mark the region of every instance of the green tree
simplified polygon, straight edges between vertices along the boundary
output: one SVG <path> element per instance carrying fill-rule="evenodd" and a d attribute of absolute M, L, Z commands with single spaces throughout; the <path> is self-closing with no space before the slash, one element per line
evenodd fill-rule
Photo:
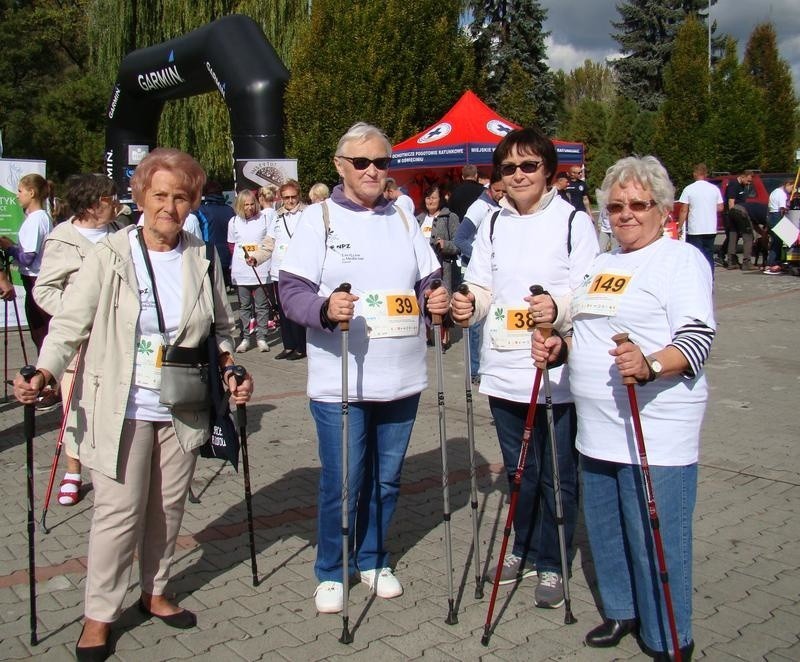
<path fill-rule="evenodd" d="M 620 90 L 626 96 L 633 98 L 642 109 L 657 110 L 664 98 L 663 72 L 671 57 L 677 30 L 690 13 L 694 13 L 705 23 L 706 14 L 701 11 L 707 8 L 708 0 L 629 0 L 616 5 L 622 20 L 611 24 L 618 31 L 611 36 L 620 44 L 623 57 L 612 63 L 619 79 Z"/>
<path fill-rule="evenodd" d="M 203 0 L 191 3 L 180 0 L 94 0 L 90 6 L 88 30 L 90 41 L 93 45 L 92 61 L 109 96 L 121 61 L 131 51 L 163 42 L 189 32 L 223 16 L 239 13 L 247 15 L 259 24 L 265 35 L 285 64 L 289 63 L 298 31 L 308 20 L 308 0 Z M 227 108 L 217 91 L 208 94 L 169 102 L 165 105 L 160 122 L 158 140 L 159 144 L 177 147 L 192 153 L 203 165 L 211 177 L 230 182 L 232 170 L 232 160 L 229 143 L 230 129 Z"/>
<path fill-rule="evenodd" d="M 728 38 L 723 56 L 712 74 L 711 114 L 708 135 L 713 154 L 713 168 L 722 171 L 736 172 L 757 166 L 762 153 L 763 128 L 757 116 L 758 109 L 760 105 L 760 94 L 743 65 L 739 64 L 736 52 L 736 43 L 734 39 Z"/>
<path fill-rule="evenodd" d="M 764 127 L 763 151 L 760 162 L 761 169 L 765 171 L 783 171 L 791 169 L 794 163 L 795 133 L 799 120 L 797 109 L 798 102 L 793 85 L 791 73 L 787 62 L 779 56 L 775 29 L 771 23 L 757 25 L 750 36 L 745 52 L 743 64 L 761 95 L 761 101 L 758 114 Z"/>
<path fill-rule="evenodd" d="M 353 3 L 348 0 L 314 0 L 311 21 L 302 32 L 292 56 L 294 66 L 286 97 L 287 131 L 287 153 L 299 160 L 299 173 L 302 181 L 335 182 L 336 176 L 331 159 L 339 137 L 356 121 L 370 122 L 382 128 L 394 143 L 417 132 L 435 120 L 453 104 L 463 90 L 472 87 L 475 76 L 471 48 L 465 36 L 459 29 L 459 2 L 436 2 L 432 0 L 394 0 Z M 415 29 L 408 30 L 408 16 L 414 16 Z"/>
<path fill-rule="evenodd" d="M 605 147 L 610 157 L 614 160 L 633 154 L 636 150 L 634 145 L 635 139 L 635 130 L 640 112 L 634 101 L 618 95 L 610 105 L 610 115 L 608 121 L 605 139 Z"/>
<path fill-rule="evenodd" d="M 473 20 L 470 29 L 474 39 L 475 61 L 481 63 L 485 76 L 483 83 L 487 102 L 502 114 L 510 116 L 516 109 L 516 99 L 527 95 L 533 109 L 535 123 L 547 132 L 552 132 L 556 126 L 558 102 L 554 76 L 548 67 L 545 40 L 549 33 L 542 29 L 547 13 L 538 0 L 486 0 L 472 2 Z M 528 76 L 520 75 L 520 66 Z M 506 108 L 503 103 L 513 103 Z"/>
<path fill-rule="evenodd" d="M 607 148 L 606 139 L 610 109 L 608 105 L 586 97 L 578 103 L 573 112 L 563 134 L 570 140 L 578 141 L 584 143 L 587 175 L 587 183 L 592 194 L 599 186 L 605 173 L 605 169 L 614 161 Z"/>
<path fill-rule="evenodd" d="M 707 66 L 707 36 L 705 28 L 691 15 L 678 31 L 672 57 L 664 72 L 665 100 L 658 111 L 653 148 L 676 184 L 682 186 L 690 182 L 693 165 L 699 162 L 705 162 L 709 159 L 707 134 L 710 108 L 709 89 L 709 74 Z"/>

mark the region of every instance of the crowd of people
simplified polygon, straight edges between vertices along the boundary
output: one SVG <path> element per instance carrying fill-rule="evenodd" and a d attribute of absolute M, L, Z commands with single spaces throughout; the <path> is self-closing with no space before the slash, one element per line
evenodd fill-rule
<path fill-rule="evenodd" d="M 83 629 L 75 650 L 80 660 L 106 659 L 110 629 L 120 614 L 135 554 L 139 558 L 142 613 L 177 628 L 192 628 L 197 617 L 168 598 L 165 589 L 198 449 L 209 435 L 204 409 L 162 401 L 161 361 L 169 348 L 200 353 L 213 321 L 221 375 L 236 403 L 247 403 L 254 389 L 252 378 L 234 379 L 234 355 L 252 349 L 270 352 L 271 329 L 279 328 L 282 347 L 275 360 L 307 360 L 307 390 L 320 461 L 314 603 L 320 614 L 343 611 L 345 578 L 357 575 L 378 598 L 392 599 L 405 590 L 392 568 L 388 542 L 399 496 L 402 470 L 426 377 L 433 316 L 444 318 L 440 348 L 448 349 L 452 324 L 468 325 L 473 349 L 470 376 L 488 401 L 509 483 L 518 492 L 510 554 L 494 560 L 486 579 L 510 586 L 534 577 L 533 604 L 542 610 L 561 607 L 570 570 L 560 547 L 560 535 L 570 550 L 582 506 L 598 583 L 603 621 L 586 635 L 587 646 L 610 647 L 634 632 L 654 658 L 668 660 L 673 640 L 655 561 L 626 384 L 636 381 L 665 550 L 681 658 L 692 656 L 692 525 L 701 427 L 708 391 L 703 368 L 715 334 L 712 294 L 717 213 L 727 211 L 731 230 L 727 252 L 735 258 L 737 236 L 753 237 L 739 210 L 747 173 L 722 196 L 700 163 L 682 196 L 678 225 L 687 227 L 685 243 L 664 236 L 676 194 L 665 168 L 653 157 L 625 157 L 610 167 L 597 194 L 597 226 L 580 165 L 560 172 L 554 144 L 536 128 L 508 132 L 494 151 L 490 177 L 482 184 L 475 166 L 464 167 L 461 183 L 450 191 L 431 184 L 417 206 L 388 175 L 392 145 L 379 127 L 357 122 L 342 136 L 331 158 L 340 183 L 312 185 L 306 205 L 299 182 L 238 192 L 233 209 L 191 156 L 174 149 L 155 149 L 138 166 L 129 184 L 140 216 L 122 215 L 115 184 L 103 175 L 76 175 L 65 183 L 69 217 L 54 228 L 46 211 L 47 186 L 37 174 L 20 179 L 18 198 L 27 215 L 16 244 L 4 238 L 3 246 L 20 266 L 32 336 L 39 352 L 33 379 L 15 378 L 15 395 L 26 404 L 40 403 L 44 394 L 73 393 L 67 412 L 67 471 L 59 488 L 58 502 L 69 507 L 81 500 L 81 469 L 90 471 L 94 492 Z M 769 228 L 776 226 L 789 208 L 790 181 L 770 197 Z M 542 369 L 548 373 L 547 390 L 531 401 L 532 387 Z M 527 414 L 537 403 L 529 452 L 523 440 Z M 771 244 L 768 269 L 778 265 L 782 243 Z M 230 287 L 238 299 L 238 321 L 228 301 Z M 519 487 L 513 483 L 522 456 L 526 458 Z M 348 467 L 342 467 L 342 440 L 348 443 Z M 343 399 L 347 401 L 347 436 L 342 431 Z M 342 546 L 343 528 L 349 537 L 347 563 Z M 341 373 L 353 375 L 342 394 Z M 0 281 L 2 298 L 10 296 L 7 281 Z M 340 520 L 345 496 L 349 521 Z"/>

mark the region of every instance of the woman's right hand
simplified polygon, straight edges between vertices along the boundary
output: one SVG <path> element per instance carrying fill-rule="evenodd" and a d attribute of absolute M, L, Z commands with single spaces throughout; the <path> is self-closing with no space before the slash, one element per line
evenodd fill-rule
<path fill-rule="evenodd" d="M 349 321 L 353 319 L 354 313 L 354 302 L 360 298 L 348 292 L 340 291 L 334 291 L 330 296 L 328 300 L 327 316 L 330 321 L 336 323 Z"/>
<path fill-rule="evenodd" d="M 546 338 L 535 326 L 532 335 L 532 340 L 531 355 L 537 367 L 543 368 L 548 364 L 556 362 L 561 351 L 564 340 L 560 336 L 553 334 Z"/>
<path fill-rule="evenodd" d="M 460 323 L 470 319 L 474 311 L 475 296 L 470 292 L 466 294 L 456 291 L 451 298 L 451 316 L 455 322 Z"/>
<path fill-rule="evenodd" d="M 14 378 L 13 385 L 14 394 L 18 401 L 24 404 L 34 404 L 47 382 L 51 381 L 52 377 L 47 371 L 37 370 L 28 382 L 20 373 Z"/>

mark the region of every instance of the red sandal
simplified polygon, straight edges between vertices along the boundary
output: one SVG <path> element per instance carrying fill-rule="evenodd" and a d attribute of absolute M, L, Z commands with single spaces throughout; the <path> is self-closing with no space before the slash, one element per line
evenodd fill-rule
<path fill-rule="evenodd" d="M 59 486 L 58 499 L 58 503 L 63 506 L 75 506 L 81 499 L 81 492 L 82 480 L 78 480 L 63 478 Z M 66 485 L 71 485 L 77 488 L 75 491 L 68 491 L 64 489 Z"/>

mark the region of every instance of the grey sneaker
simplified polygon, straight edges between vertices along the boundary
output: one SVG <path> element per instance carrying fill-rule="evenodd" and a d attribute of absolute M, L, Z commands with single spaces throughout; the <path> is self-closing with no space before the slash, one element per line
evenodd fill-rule
<path fill-rule="evenodd" d="M 549 571 L 542 571 L 539 575 L 539 580 L 534 595 L 534 603 L 536 607 L 554 609 L 559 607 L 564 603 L 563 584 L 561 575 L 555 572 Z"/>
<path fill-rule="evenodd" d="M 247 351 L 252 348 L 252 345 L 249 338 L 245 337 L 237 346 L 234 350 L 238 353 L 248 352 Z"/>
<path fill-rule="evenodd" d="M 503 560 L 500 578 L 498 585 L 501 586 L 515 583 L 529 576 L 536 574 L 536 570 L 534 564 L 526 559 L 523 566 L 523 559 L 512 552 L 507 554 Z M 494 583 L 497 572 L 496 564 L 491 570 L 487 578 L 489 582 Z"/>

